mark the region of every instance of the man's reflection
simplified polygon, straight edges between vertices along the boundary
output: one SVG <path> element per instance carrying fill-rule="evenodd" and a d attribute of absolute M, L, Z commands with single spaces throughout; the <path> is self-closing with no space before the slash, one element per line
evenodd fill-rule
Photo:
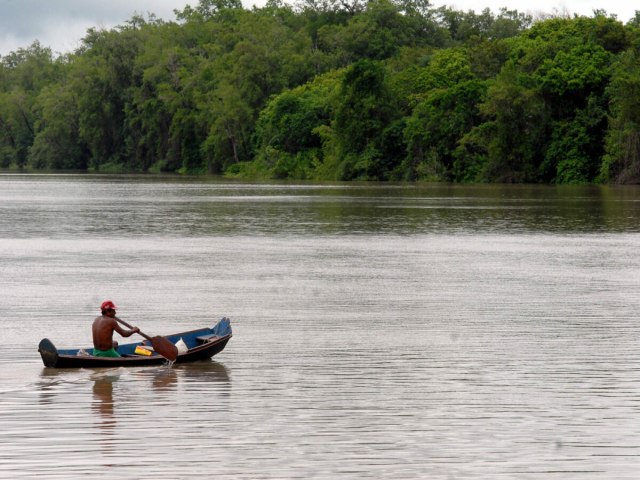
<path fill-rule="evenodd" d="M 118 381 L 121 375 L 101 375 L 99 374 L 94 376 L 93 395 L 94 400 L 92 404 L 92 410 L 96 413 L 98 413 L 101 420 L 100 427 L 106 430 L 113 429 L 116 424 L 114 416 L 114 398 L 113 394 L 114 388 L 114 383 Z"/>

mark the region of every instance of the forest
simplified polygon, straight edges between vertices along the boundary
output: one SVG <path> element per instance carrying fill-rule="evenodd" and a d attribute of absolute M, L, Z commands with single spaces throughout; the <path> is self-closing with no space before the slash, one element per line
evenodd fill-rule
<path fill-rule="evenodd" d="M 18 171 L 169 172 L 193 175 L 211 174 L 250 179 L 409 181 L 476 183 L 640 183 L 640 12 L 625 23 L 599 9 L 589 17 L 554 13 L 532 17 L 514 10 L 459 11 L 448 7 L 432 7 L 427 0 L 301 0 L 293 5 L 271 0 L 263 7 L 244 8 L 239 0 L 203 0 L 176 13 L 173 22 L 138 14 L 114 29 L 89 29 L 77 50 L 60 54 L 37 42 L 0 57 L 0 168 Z"/>

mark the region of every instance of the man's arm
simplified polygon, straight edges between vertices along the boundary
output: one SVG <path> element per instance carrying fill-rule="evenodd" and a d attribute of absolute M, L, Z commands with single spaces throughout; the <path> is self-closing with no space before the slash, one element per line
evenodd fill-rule
<path fill-rule="evenodd" d="M 124 337 L 128 337 L 132 335 L 140 332 L 139 328 L 138 327 L 134 327 L 134 328 L 130 330 L 126 330 L 122 328 L 115 318 L 114 319 L 114 330 Z"/>

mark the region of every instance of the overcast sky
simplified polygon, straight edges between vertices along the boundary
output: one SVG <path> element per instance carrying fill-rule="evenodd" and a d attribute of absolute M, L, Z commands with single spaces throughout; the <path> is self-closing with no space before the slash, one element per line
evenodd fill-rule
<path fill-rule="evenodd" d="M 174 9 L 182 10 L 186 4 L 197 5 L 198 0 L 0 0 L 0 55 L 4 55 L 19 48 L 27 47 L 36 39 L 45 46 L 51 47 L 54 52 L 64 52 L 71 51 L 78 47 L 80 41 L 89 27 L 110 28 L 122 24 L 136 13 L 145 15 L 150 12 L 167 21 L 175 20 Z M 535 14 L 540 12 L 549 13 L 555 11 L 581 14 L 590 16 L 594 9 L 605 9 L 608 13 L 617 15 L 619 20 L 625 22 L 634 16 L 635 8 L 630 0 L 538 0 L 532 4 L 531 0 L 432 0 L 432 5 L 438 7 L 445 4 L 462 11 L 473 10 L 480 13 L 486 6 L 496 12 L 503 6 L 523 12 Z M 254 4 L 252 0 L 244 0 L 245 8 Z M 264 0 L 256 0 L 260 6 Z"/>

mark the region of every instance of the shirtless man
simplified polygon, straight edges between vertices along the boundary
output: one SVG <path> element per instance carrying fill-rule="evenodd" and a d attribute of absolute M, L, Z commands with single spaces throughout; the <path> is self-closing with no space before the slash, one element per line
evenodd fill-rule
<path fill-rule="evenodd" d="M 94 320 L 92 327 L 93 339 L 94 346 L 93 355 L 100 357 L 121 357 L 116 350 L 118 346 L 117 342 L 113 341 L 113 332 L 115 331 L 125 338 L 140 332 L 138 327 L 128 330 L 123 329 L 116 320 L 116 306 L 112 301 L 108 300 L 101 303 L 101 309 L 102 315 Z"/>

